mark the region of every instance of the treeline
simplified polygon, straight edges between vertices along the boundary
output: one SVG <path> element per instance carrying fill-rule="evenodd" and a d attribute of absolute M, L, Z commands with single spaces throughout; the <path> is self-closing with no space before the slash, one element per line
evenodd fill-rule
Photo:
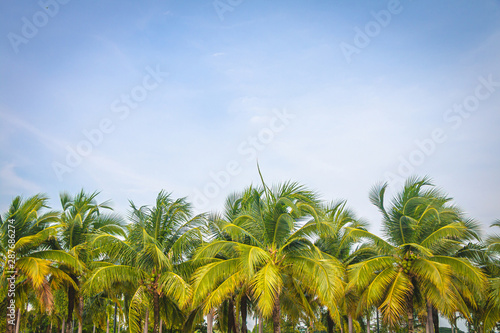
<path fill-rule="evenodd" d="M 40 194 L 28 198 L 16 197 L 1 217 L 1 309 L 5 315 L 0 324 L 0 331 L 7 332 L 222 332 L 247 333 L 250 322 L 255 323 L 254 332 L 423 332 L 439 332 L 439 318 L 447 318 L 453 331 L 458 333 L 457 320 L 464 320 L 471 331 L 486 333 L 500 330 L 500 236 L 481 237 L 480 224 L 465 215 L 446 194 L 436 188 L 428 178 L 410 178 L 390 201 L 385 195 L 387 184 L 373 187 L 368 197 L 380 212 L 384 236 L 380 237 L 368 231 L 368 223 L 357 217 L 344 201 L 326 203 L 319 200 L 317 193 L 295 182 L 285 182 L 270 187 L 262 180 L 262 186 L 251 186 L 229 196 L 222 212 L 194 215 L 192 206 L 187 200 L 162 191 L 151 206 L 138 206 L 131 202 L 127 218 L 114 214 L 108 202 L 99 202 L 97 193 L 60 194 L 60 207 L 51 210 L 48 196 Z M 491 227 L 500 227 L 500 221 L 495 221 Z"/>

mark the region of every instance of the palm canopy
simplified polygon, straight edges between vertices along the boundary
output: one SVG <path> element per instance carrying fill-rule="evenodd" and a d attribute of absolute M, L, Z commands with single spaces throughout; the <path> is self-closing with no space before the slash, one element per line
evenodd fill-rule
<path fill-rule="evenodd" d="M 124 237 L 125 233 L 123 221 L 118 215 L 106 212 L 112 211 L 108 200 L 102 203 L 97 203 L 97 197 L 100 192 L 86 193 L 83 189 L 74 196 L 64 192 L 60 194 L 60 202 L 62 207 L 62 211 L 57 225 L 58 235 L 58 242 L 54 245 L 66 252 L 79 262 L 82 270 L 75 270 L 71 267 L 63 265 L 61 268 L 68 272 L 78 287 L 77 289 L 70 285 L 67 290 L 68 298 L 68 316 L 66 326 L 66 333 L 71 330 L 71 322 L 75 304 L 78 311 L 77 315 L 80 332 L 82 330 L 83 322 L 84 302 L 83 295 L 79 289 L 86 279 L 88 273 L 94 264 L 94 261 L 97 257 L 98 253 L 91 250 L 90 243 L 93 235 L 100 232 L 106 232 Z"/>
<path fill-rule="evenodd" d="M 409 178 L 402 191 L 396 194 L 387 210 L 384 203 L 387 184 L 374 187 L 370 195 L 371 202 L 380 209 L 383 219 L 383 228 L 387 241 L 366 231 L 352 229 L 350 233 L 370 239 L 378 249 L 379 255 L 357 264 L 351 266 L 349 273 L 351 284 L 361 290 L 363 303 L 368 306 L 375 305 L 379 306 L 386 321 L 391 325 L 398 325 L 403 320 L 402 314 L 406 313 L 410 330 L 413 331 L 413 315 L 414 307 L 425 307 L 428 303 L 443 311 L 466 311 L 466 300 L 473 302 L 474 296 L 480 295 L 485 283 L 485 276 L 466 259 L 453 257 L 454 250 L 463 242 L 478 236 L 475 222 L 465 220 L 460 210 L 449 203 L 450 199 L 432 185 L 429 178 Z"/>
<path fill-rule="evenodd" d="M 99 232 L 93 240 L 93 246 L 101 251 L 104 259 L 93 272 L 86 285 L 90 292 L 104 289 L 108 290 L 117 284 L 130 284 L 134 290 L 129 311 L 129 325 L 132 332 L 140 331 L 141 317 L 145 308 L 149 308 L 149 304 L 153 304 L 154 320 L 154 332 L 158 332 L 158 328 L 160 317 L 160 302 L 166 302 L 171 306 L 182 307 L 186 306 L 191 297 L 190 286 L 186 281 L 184 260 L 188 259 L 189 254 L 201 241 L 200 225 L 203 220 L 204 215 L 192 216 L 192 208 L 185 198 L 173 199 L 170 194 L 163 191 L 158 194 L 155 205 L 151 207 L 143 206 L 138 208 L 132 201 L 130 219 L 132 223 L 128 227 L 128 234 L 126 239 L 104 232 Z M 162 306 L 162 311 L 168 311 Z"/>
<path fill-rule="evenodd" d="M 246 284 L 259 312 L 266 317 L 273 317 L 275 331 L 280 331 L 279 323 L 281 311 L 280 298 L 294 295 L 296 302 L 304 308 L 308 308 L 307 295 L 314 295 L 338 317 L 338 312 L 333 300 L 340 298 L 343 292 L 342 271 L 341 265 L 336 259 L 325 256 L 313 243 L 313 238 L 329 227 L 318 218 L 319 202 L 315 193 L 294 182 L 287 182 L 268 188 L 263 181 L 263 187 L 247 190 L 241 212 L 230 220 L 219 220 L 220 230 L 229 236 L 225 239 L 216 239 L 201 246 L 195 258 L 199 260 L 209 260 L 209 263 L 198 269 L 194 275 L 193 293 L 195 302 L 204 301 L 206 312 L 222 303 L 226 299 L 241 285 Z"/>
<path fill-rule="evenodd" d="M 346 265 L 348 265 L 361 260 L 365 254 L 370 254 L 371 248 L 366 247 L 360 242 L 361 238 L 351 232 L 353 229 L 366 230 L 368 226 L 367 222 L 356 217 L 355 213 L 347 207 L 347 201 L 338 201 L 325 205 L 321 210 L 322 214 L 321 219 L 328 224 L 328 232 L 322 233 L 315 243 L 321 250 L 336 258 Z"/>
<path fill-rule="evenodd" d="M 122 236 L 126 236 L 123 221 L 118 215 L 110 213 L 105 213 L 105 211 L 112 211 L 109 200 L 102 203 L 97 203 L 96 198 L 100 192 L 95 192 L 88 194 L 82 190 L 74 196 L 64 192 L 60 194 L 60 200 L 63 211 L 61 213 L 59 229 L 60 234 L 59 236 L 60 246 L 73 254 L 82 261 L 89 261 L 86 244 L 87 245 L 92 234 L 100 232 L 105 232 Z"/>
<path fill-rule="evenodd" d="M 205 241 L 213 242 L 218 241 L 232 241 L 231 235 L 224 230 L 228 223 L 232 223 L 240 216 L 242 212 L 249 204 L 255 194 L 252 185 L 242 193 L 234 193 L 229 195 L 226 199 L 223 213 L 214 213 L 208 214 L 204 231 Z M 247 294 L 248 286 L 243 283 L 238 286 L 233 285 L 234 289 L 232 291 L 233 295 L 224 301 L 221 298 L 221 303 L 217 305 L 217 309 L 213 308 L 207 317 L 207 321 L 210 321 L 209 325 L 213 325 L 214 316 L 217 314 L 217 321 L 220 329 L 224 331 L 236 330 L 236 317 L 238 314 L 233 309 L 240 309 L 242 318 L 241 323 L 241 332 L 247 332 L 246 319 L 248 312 L 248 298 Z M 193 303 L 193 315 L 199 318 L 203 316 L 203 312 L 207 312 L 205 302 L 212 304 L 216 304 L 208 298 L 196 297 L 195 299 L 196 303 Z M 218 259 L 229 259 L 235 257 L 235 253 L 221 251 L 218 255 Z M 207 260 L 199 259 L 195 259 L 193 263 L 192 267 L 196 269 L 207 263 Z M 213 292 L 212 297 L 218 294 Z"/>
<path fill-rule="evenodd" d="M 47 277 L 53 275 L 64 279 L 69 279 L 64 273 L 57 269 L 56 263 L 64 263 L 78 270 L 82 268 L 73 258 L 62 251 L 51 249 L 51 244 L 56 238 L 57 229 L 54 225 L 58 218 L 58 212 L 54 211 L 43 211 L 48 208 L 48 197 L 41 194 L 37 194 L 24 200 L 19 196 L 13 199 L 7 212 L 3 216 L 0 216 L 0 223 L 3 231 L 1 240 L 4 259 L 7 259 L 7 254 L 9 249 L 15 253 L 16 257 L 16 268 L 17 274 L 24 276 L 35 290 L 39 290 L 43 285 L 47 283 Z M 13 238 L 14 242 L 13 246 L 10 246 L 10 242 Z M 4 261 L 3 269 L 7 267 Z M 8 271 L 4 269 L 4 274 Z"/>
<path fill-rule="evenodd" d="M 2 250 L 1 256 L 2 262 L 2 288 L 6 288 L 6 278 L 13 274 L 16 278 L 16 302 L 27 297 L 28 293 L 34 291 L 38 298 L 41 307 L 51 310 L 53 305 L 53 298 L 52 289 L 60 287 L 62 283 L 74 284 L 72 279 L 63 271 L 58 268 L 61 263 L 78 271 L 81 270 L 81 266 L 74 258 L 63 251 L 51 249 L 51 245 L 56 239 L 57 231 L 54 225 L 58 218 L 58 212 L 48 210 L 48 197 L 40 194 L 24 199 L 19 196 L 13 199 L 7 212 L 0 216 L 0 223 L 2 230 L 0 242 Z M 12 325 L 7 325 L 7 331 L 13 330 Z"/>
<path fill-rule="evenodd" d="M 369 224 L 366 221 L 359 219 L 353 211 L 347 207 L 347 201 L 337 201 L 325 205 L 321 210 L 322 214 L 321 219 L 327 223 L 329 227 L 328 232 L 323 232 L 314 244 L 323 252 L 330 256 L 334 257 L 342 263 L 344 271 L 344 280 L 348 283 L 348 278 L 347 274 L 348 266 L 362 261 L 369 258 L 374 255 L 374 251 L 373 247 L 366 243 L 361 243 L 361 238 L 350 231 L 360 229 L 364 232 Z M 348 318 L 349 323 L 362 311 L 361 306 L 356 305 L 360 303 L 355 289 L 350 290 L 346 290 L 345 297 L 339 300 L 339 307 Z M 328 332 L 333 331 L 333 323 L 330 317 L 327 316 Z"/>
<path fill-rule="evenodd" d="M 484 310 L 483 318 L 482 319 L 484 327 L 484 332 L 487 332 L 493 329 L 500 321 L 500 234 L 491 234 L 486 240 L 486 247 L 487 261 L 485 265 L 483 266 L 489 277 L 489 280 L 486 298 L 486 305 L 483 310 Z M 490 226 L 495 227 L 500 227 L 500 220 L 497 220 Z"/>

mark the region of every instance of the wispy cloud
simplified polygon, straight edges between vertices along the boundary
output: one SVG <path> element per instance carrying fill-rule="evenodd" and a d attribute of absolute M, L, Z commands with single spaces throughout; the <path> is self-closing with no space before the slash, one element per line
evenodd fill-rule
<path fill-rule="evenodd" d="M 2 185 L 2 190 L 4 193 L 7 192 L 11 195 L 18 195 L 22 193 L 27 193 L 34 194 L 40 192 L 42 192 L 42 188 L 36 184 L 19 176 L 16 172 L 16 166 L 13 162 L 4 166 L 0 170 L 0 177 Z"/>
<path fill-rule="evenodd" d="M 7 112 L 4 110 L 0 110 L 0 118 L 6 127 L 7 124 L 16 128 L 33 137 L 43 144 L 46 148 L 52 151 L 56 151 L 62 149 L 68 145 L 64 141 L 49 134 L 45 131 L 42 131 L 35 126 L 13 115 L 13 112 Z"/>

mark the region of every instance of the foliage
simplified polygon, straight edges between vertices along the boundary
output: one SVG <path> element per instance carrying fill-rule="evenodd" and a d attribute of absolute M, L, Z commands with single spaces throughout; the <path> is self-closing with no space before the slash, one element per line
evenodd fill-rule
<path fill-rule="evenodd" d="M 10 299 L 7 295 L 9 228 L 15 228 L 14 248 L 16 257 L 16 310 L 20 310 L 22 321 L 21 329 L 26 332 L 62 331 L 63 322 L 76 321 L 84 332 L 105 332 L 107 324 L 113 325 L 116 304 L 116 319 L 119 332 L 142 332 L 146 322 L 150 332 L 159 332 L 161 321 L 163 332 L 209 332 L 205 318 L 209 312 L 215 314 L 213 332 L 245 332 L 246 326 L 243 321 L 263 317 L 263 332 L 339 332 L 348 330 L 348 321 L 358 331 L 365 331 L 368 314 L 373 324 L 375 308 L 381 312 L 381 332 L 425 331 L 432 319 L 431 313 L 437 310 L 452 323 L 463 317 L 473 330 L 482 333 L 498 331 L 500 318 L 500 236 L 490 232 L 481 239 L 479 224 L 465 215 L 444 192 L 436 188 L 428 178 L 411 177 L 389 202 L 386 198 L 387 184 L 376 185 L 370 193 L 370 200 L 380 211 L 383 225 L 382 236 L 369 232 L 367 222 L 357 217 L 344 200 L 325 204 L 319 200 L 318 194 L 301 184 L 290 181 L 268 186 L 261 175 L 262 184 L 228 196 L 223 212 L 195 215 L 187 198 L 175 198 L 169 193 L 161 190 L 152 206 L 138 206 L 130 201 L 130 213 L 126 220 L 111 212 L 110 202 L 96 203 L 97 193 L 60 194 L 61 211 L 50 210 L 47 196 L 40 194 L 28 198 L 14 197 L 7 211 L 0 216 L 0 308 L 3 314 Z M 7 331 L 5 315 L 0 323 L 0 331 Z M 491 230 L 498 230 L 500 221 L 494 221 Z M 257 324 L 251 332 L 259 332 Z"/>

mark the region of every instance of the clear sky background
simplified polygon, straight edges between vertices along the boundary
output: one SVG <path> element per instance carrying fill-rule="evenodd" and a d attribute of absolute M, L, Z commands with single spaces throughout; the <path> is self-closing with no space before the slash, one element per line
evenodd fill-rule
<path fill-rule="evenodd" d="M 221 209 L 226 195 L 253 183 L 258 185 L 257 158 L 267 183 L 294 179 L 319 192 L 324 200 L 347 199 L 352 209 L 371 222 L 371 230 L 380 233 L 380 215 L 370 203 L 367 194 L 373 185 L 389 179 L 392 190 L 401 188 L 401 179 L 411 174 L 428 175 L 469 214 L 487 226 L 500 216 L 500 0 L 388 1 L 256 1 L 225 0 L 155 1 L 21 1 L 5 0 L 0 2 L 0 210 L 5 211 L 14 196 L 47 192 L 54 208 L 59 209 L 58 192 L 101 191 L 100 200 L 112 199 L 116 210 L 126 213 L 129 199 L 140 205 L 151 204 L 162 188 L 178 196 L 189 196 L 198 212 Z"/>

